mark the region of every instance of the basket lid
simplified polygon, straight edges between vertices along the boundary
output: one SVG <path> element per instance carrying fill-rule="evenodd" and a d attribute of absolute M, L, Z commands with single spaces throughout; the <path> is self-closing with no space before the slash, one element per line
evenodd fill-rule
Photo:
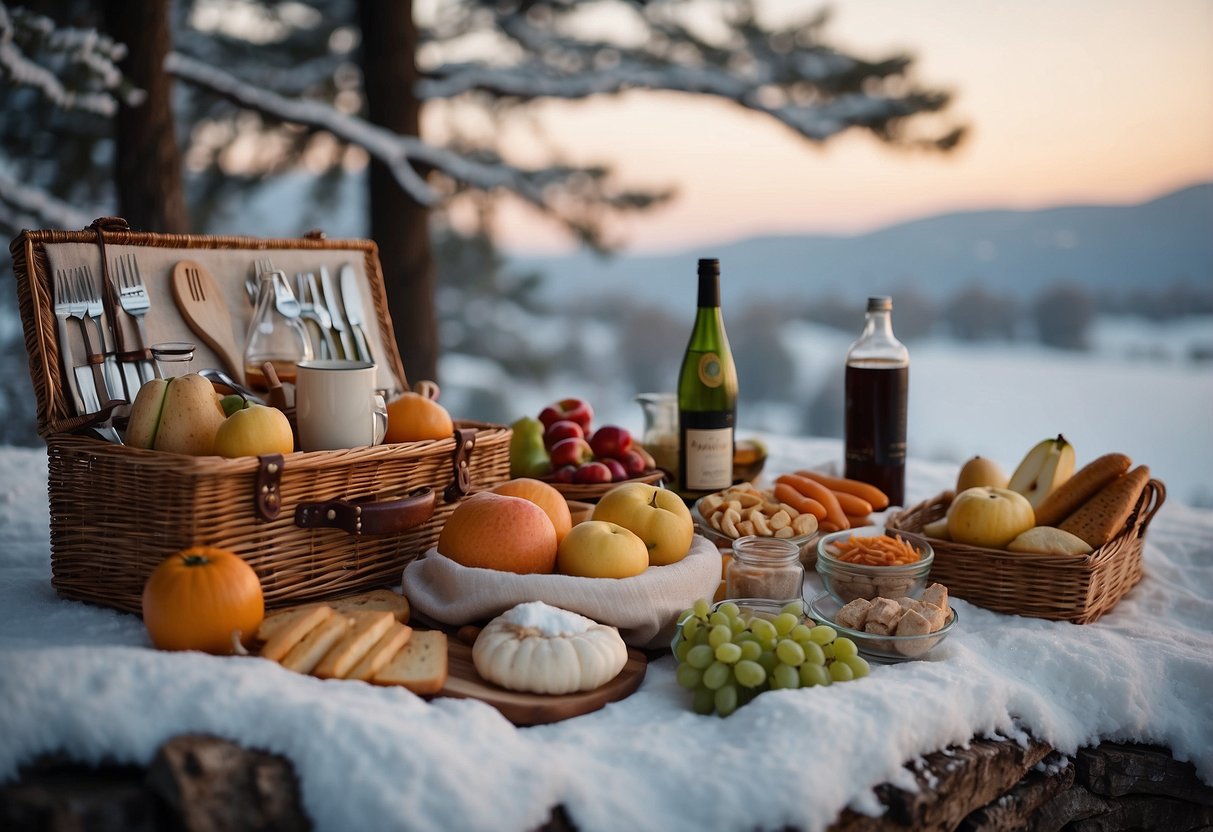
<path fill-rule="evenodd" d="M 60 331 L 72 340 L 83 337 L 75 321 L 61 331 L 55 315 L 52 276 L 57 270 L 88 266 L 96 278 L 104 279 L 103 259 L 112 265 L 119 256 L 134 255 L 152 306 L 144 318 L 148 330 L 146 347 L 161 341 L 193 340 L 198 348 L 191 370 L 224 367 L 217 354 L 192 332 L 178 310 L 169 284 L 173 265 L 188 258 L 208 269 L 220 289 L 231 316 L 234 342 L 242 346 L 252 309 L 245 294 L 244 281 L 257 260 L 268 259 L 293 278 L 296 272 L 317 272 L 323 267 L 329 271 L 335 285 L 342 266 L 351 265 L 361 294 L 366 319 L 363 325 L 369 346 L 379 368 L 378 387 L 404 391 L 408 386 L 389 312 L 377 246 L 373 241 L 361 239 L 331 240 L 314 233 L 302 238 L 260 238 L 241 236 L 170 234 L 130 231 L 122 219 L 105 217 L 82 231 L 24 230 L 10 244 L 20 312 L 36 402 L 37 431 L 44 437 L 79 426 L 60 349 Z M 108 338 L 116 334 L 136 345 L 139 337 L 135 321 L 120 310 L 106 317 Z M 71 351 L 78 365 L 85 354 L 82 341 L 76 341 Z"/>

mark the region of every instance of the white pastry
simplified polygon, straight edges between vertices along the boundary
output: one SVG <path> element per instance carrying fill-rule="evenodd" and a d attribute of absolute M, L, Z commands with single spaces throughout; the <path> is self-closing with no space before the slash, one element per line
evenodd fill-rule
<path fill-rule="evenodd" d="M 627 660 L 627 649 L 616 628 L 597 623 L 586 617 L 539 602 L 529 602 L 517 606 L 491 621 L 481 632 L 473 647 L 473 661 L 477 671 L 483 678 L 507 689 L 545 694 L 563 694 L 594 689 L 611 680 L 622 670 Z"/>

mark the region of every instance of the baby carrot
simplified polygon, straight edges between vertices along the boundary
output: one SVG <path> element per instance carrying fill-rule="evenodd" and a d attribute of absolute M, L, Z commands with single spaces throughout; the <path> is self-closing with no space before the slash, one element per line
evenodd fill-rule
<path fill-rule="evenodd" d="M 859 516 L 847 514 L 847 519 L 850 525 L 850 528 L 858 528 L 869 525 L 869 518 L 867 515 Z"/>
<path fill-rule="evenodd" d="M 888 498 L 883 492 L 871 485 L 855 480 L 837 477 L 832 477 L 810 470 L 803 470 L 795 472 L 800 476 L 813 480 L 832 490 L 852 494 L 865 500 L 877 511 L 887 508 L 889 504 Z"/>
<path fill-rule="evenodd" d="M 827 516 L 826 508 L 819 502 L 805 496 L 791 485 L 777 481 L 773 491 L 775 499 L 790 506 L 800 512 L 812 514 L 819 522 Z"/>
<path fill-rule="evenodd" d="M 869 514 L 873 511 L 873 506 L 867 501 L 854 495 L 834 489 L 830 489 L 834 494 L 844 512 L 849 516 L 865 516 Z"/>
<path fill-rule="evenodd" d="M 826 518 L 841 529 L 850 528 L 846 515 L 833 492 L 823 485 L 811 479 L 795 474 L 786 474 L 779 477 L 775 482 L 790 485 L 804 496 L 815 500 L 825 507 L 826 513 Z"/>

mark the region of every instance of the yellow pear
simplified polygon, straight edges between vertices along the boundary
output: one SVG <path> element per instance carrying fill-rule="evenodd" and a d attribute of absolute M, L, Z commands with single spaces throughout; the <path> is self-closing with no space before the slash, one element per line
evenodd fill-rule
<path fill-rule="evenodd" d="M 156 379 L 143 385 L 133 405 L 125 442 L 131 446 L 192 455 L 210 455 L 214 453 L 215 435 L 225 419 L 220 396 L 209 381 L 197 374 L 188 374 L 168 380 Z"/>
<path fill-rule="evenodd" d="M 985 486 L 996 488 L 1005 488 L 1008 482 L 1008 478 L 996 461 L 979 455 L 971 458 L 960 469 L 955 491 L 959 493 L 969 488 Z"/>
<path fill-rule="evenodd" d="M 1035 445 L 1026 455 L 1011 477 L 1006 487 L 1025 496 L 1034 510 L 1053 492 L 1073 475 L 1075 467 L 1075 449 L 1060 433 L 1056 438 L 1043 440 Z"/>
<path fill-rule="evenodd" d="M 144 383 L 140 388 L 132 405 L 124 440 L 125 444 L 132 447 L 147 449 L 152 449 L 159 423 L 169 382 L 165 379 L 154 379 Z"/>

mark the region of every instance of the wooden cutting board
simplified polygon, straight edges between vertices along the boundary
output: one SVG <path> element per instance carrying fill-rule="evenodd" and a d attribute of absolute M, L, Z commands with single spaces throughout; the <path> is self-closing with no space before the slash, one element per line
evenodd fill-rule
<path fill-rule="evenodd" d="M 598 710 L 608 703 L 626 698 L 639 687 L 646 673 L 647 661 L 643 653 L 633 648 L 628 648 L 628 659 L 623 669 L 614 679 L 591 691 L 560 695 L 546 695 L 506 690 L 481 678 L 474 667 L 471 647 L 453 637 L 448 637 L 448 681 L 437 696 L 475 699 L 485 702 L 498 710 L 515 725 L 526 726 L 552 723 Z"/>

